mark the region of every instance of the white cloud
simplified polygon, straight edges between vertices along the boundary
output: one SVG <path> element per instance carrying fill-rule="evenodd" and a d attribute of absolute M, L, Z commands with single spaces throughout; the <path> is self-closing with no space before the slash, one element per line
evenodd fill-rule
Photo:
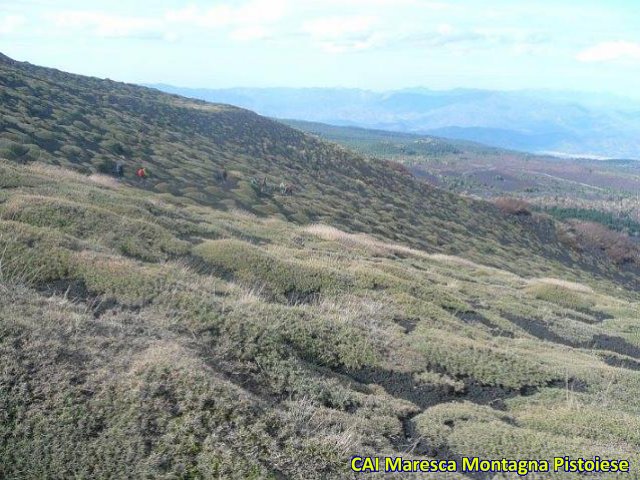
<path fill-rule="evenodd" d="M 269 30 L 262 26 L 256 25 L 258 26 L 249 26 L 243 27 L 236 29 L 231 32 L 230 37 L 234 40 L 241 41 L 245 41 L 245 42 L 263 39 L 267 38 L 269 35 Z"/>
<path fill-rule="evenodd" d="M 6 35 L 14 33 L 26 24 L 26 20 L 23 16 L 19 15 L 8 15 L 0 19 L 0 35 Z"/>
<path fill-rule="evenodd" d="M 315 44 L 323 50 L 329 53 L 343 53 L 351 51 L 360 51 L 372 48 L 380 44 L 381 36 L 376 34 L 377 18 L 372 16 L 345 16 L 343 17 L 328 17 L 315 19 L 305 22 L 302 26 L 302 32 L 310 37 Z"/>
<path fill-rule="evenodd" d="M 365 38 L 363 39 L 358 39 L 339 41 L 322 41 L 318 43 L 318 46 L 327 53 L 335 53 L 337 54 L 342 53 L 362 51 L 370 49 L 378 45 L 375 38 Z"/>
<path fill-rule="evenodd" d="M 582 62 L 602 62 L 618 60 L 636 60 L 640 61 L 640 43 L 625 41 L 612 41 L 597 44 L 578 53 L 576 59 Z"/>
<path fill-rule="evenodd" d="M 111 38 L 122 37 L 160 38 L 173 43 L 195 29 L 221 32 L 238 41 L 249 41 L 267 37 L 267 25 L 271 25 L 285 16 L 288 4 L 286 0 L 250 0 L 239 5 L 230 3 L 218 4 L 208 9 L 195 6 L 190 6 L 177 10 L 169 10 L 158 16 L 128 16 L 111 14 L 97 11 L 63 11 L 50 16 L 54 26 L 60 29 L 82 31 L 92 35 Z"/>
<path fill-rule="evenodd" d="M 368 9 L 375 8 L 383 8 L 390 7 L 394 9 L 405 7 L 415 7 L 422 10 L 439 11 L 449 10 L 456 7 L 452 5 L 441 1 L 411 0 L 327 0 L 306 0 L 306 4 L 317 4 L 326 7 L 335 7 L 336 5 L 340 7 L 354 7 L 358 8 L 367 7 Z"/>
<path fill-rule="evenodd" d="M 377 20 L 373 17 L 369 16 L 352 16 L 350 17 L 332 17 L 322 18 L 310 21 L 303 24 L 303 31 L 317 38 L 334 39 L 342 37 L 346 35 L 359 34 L 369 32 Z"/>
<path fill-rule="evenodd" d="M 179 23 L 191 25 L 203 28 L 214 28 L 230 26 L 241 28 L 252 26 L 260 26 L 276 22 L 285 16 L 288 8 L 287 0 L 253 0 L 240 5 L 220 4 L 208 9 L 204 9 L 193 5 L 179 10 L 170 10 L 164 15 L 165 20 L 171 23 Z"/>
<path fill-rule="evenodd" d="M 524 28 L 506 27 L 483 27 L 460 31 L 453 29 L 447 32 L 439 28 L 440 37 L 434 39 L 433 43 L 438 46 L 448 46 L 468 53 L 481 50 L 503 48 L 505 53 L 510 52 L 516 56 L 533 55 L 538 55 L 548 50 L 549 39 L 547 35 L 538 31 L 532 31 Z"/>
<path fill-rule="evenodd" d="M 384 48 L 406 49 L 445 48 L 452 51 L 469 53 L 474 50 L 501 47 L 509 48 L 518 55 L 533 54 L 540 51 L 542 46 L 548 42 L 548 38 L 539 32 L 515 28 L 461 28 L 446 22 L 430 25 L 423 22 L 408 21 L 401 24 L 381 20 L 383 16 L 355 16 L 350 16 L 321 18 L 304 23 L 302 29 L 304 33 L 310 36 L 317 46 L 330 53 L 339 53 Z"/>
<path fill-rule="evenodd" d="M 166 41 L 170 43 L 174 43 L 180 40 L 180 35 L 179 35 L 175 32 L 171 31 L 167 31 L 169 32 L 164 33 L 163 38 Z"/>
<path fill-rule="evenodd" d="M 439 34 L 444 35 L 450 35 L 454 33 L 455 29 L 449 24 L 442 24 L 438 26 L 437 31 Z"/>
<path fill-rule="evenodd" d="M 158 19 L 142 17 L 132 17 L 107 14 L 102 12 L 84 11 L 69 11 L 57 13 L 53 15 L 53 22 L 58 28 L 87 30 L 100 37 L 125 37 L 151 35 L 162 35 L 163 25 Z"/>
<path fill-rule="evenodd" d="M 64 11 L 48 16 L 59 31 L 81 32 L 88 36 L 162 39 L 169 42 L 197 37 L 224 37 L 233 42 L 249 42 L 269 39 L 284 44 L 288 42 L 305 42 L 301 46 L 315 47 L 331 53 L 339 53 L 387 48 L 393 49 L 446 48 L 450 50 L 471 49 L 505 46 L 521 54 L 531 52 L 540 41 L 525 30 L 513 28 L 473 28 L 455 21 L 457 13 L 441 12 L 450 8 L 451 4 L 443 1 L 417 0 L 308 0 L 301 2 L 290 0 L 218 0 L 208 4 L 204 2 L 188 4 L 182 8 L 168 9 L 155 14 L 133 16 L 99 11 Z M 416 12 L 409 16 L 404 12 Z"/>

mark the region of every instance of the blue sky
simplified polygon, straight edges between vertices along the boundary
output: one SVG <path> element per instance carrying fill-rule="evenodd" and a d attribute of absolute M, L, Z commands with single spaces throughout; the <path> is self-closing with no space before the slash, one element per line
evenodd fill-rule
<path fill-rule="evenodd" d="M 640 97 L 640 1 L 593 1 L 359 0 L 223 0 L 200 2 L 157 0 L 152 2 L 4 0 L 0 4 L 0 51 L 12 57 L 73 72 L 137 83 L 165 83 L 194 87 L 354 87 L 379 90 L 421 86 L 438 89 L 462 87 L 500 89 L 544 88 L 616 93 L 625 96 Z"/>

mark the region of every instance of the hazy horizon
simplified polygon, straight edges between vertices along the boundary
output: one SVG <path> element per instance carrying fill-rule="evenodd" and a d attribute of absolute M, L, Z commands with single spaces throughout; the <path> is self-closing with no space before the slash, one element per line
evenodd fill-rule
<path fill-rule="evenodd" d="M 630 1 L 572 3 L 543 1 L 530 6 L 503 1 L 487 3 L 474 0 L 448 1 L 386 0 L 339 2 L 334 0 L 297 2 L 290 0 L 225 0 L 217 2 L 184 2 L 165 0 L 124 5 L 102 0 L 89 4 L 75 0 L 66 0 L 53 4 L 37 0 L 27 0 L 0 6 L 0 50 L 13 58 L 76 73 L 140 84 L 161 83 L 189 88 L 359 88 L 375 92 L 425 87 L 433 90 L 472 89 L 507 91 L 536 90 L 571 91 L 599 94 L 608 93 L 635 99 L 640 98 L 635 85 L 640 69 L 640 35 L 636 27 L 640 18 L 640 6 Z"/>
<path fill-rule="evenodd" d="M 502 89 L 492 88 L 480 88 L 460 86 L 448 87 L 432 87 L 428 85 L 409 85 L 392 88 L 367 88 L 355 86 L 329 85 L 312 85 L 293 87 L 282 85 L 254 86 L 241 84 L 232 86 L 219 86 L 196 85 L 196 86 L 173 84 L 165 82 L 136 82 L 136 84 L 153 88 L 158 86 L 173 87 L 188 90 L 330 90 L 357 91 L 378 94 L 419 91 L 426 91 L 436 93 L 447 93 L 460 91 L 502 93 L 540 94 L 547 93 L 573 96 L 578 95 L 601 97 L 608 97 L 614 99 L 640 101 L 640 90 L 635 96 L 631 94 L 627 95 L 606 91 L 557 88 L 506 88 Z"/>

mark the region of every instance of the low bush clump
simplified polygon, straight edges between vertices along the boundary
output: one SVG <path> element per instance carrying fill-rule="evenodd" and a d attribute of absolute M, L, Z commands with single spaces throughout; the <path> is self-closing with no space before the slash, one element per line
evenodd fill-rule
<path fill-rule="evenodd" d="M 0 221 L 0 278 L 4 281 L 32 285 L 61 279 L 69 275 L 71 240 L 47 229 L 43 229 L 11 221 Z"/>
<path fill-rule="evenodd" d="M 533 295 L 536 299 L 548 301 L 569 309 L 584 311 L 588 311 L 595 306 L 595 302 L 585 294 L 560 284 L 541 282 L 535 283 L 527 288 L 528 292 Z"/>
<path fill-rule="evenodd" d="M 504 213 L 512 215 L 520 215 L 527 216 L 531 215 L 531 209 L 529 203 L 521 199 L 514 198 L 508 197 L 501 197 L 494 200 L 494 204 Z"/>
<path fill-rule="evenodd" d="M 316 299 L 322 293 L 335 293 L 353 285 L 351 279 L 346 275 L 325 267 L 309 266 L 300 261 L 280 258 L 265 252 L 250 244 L 239 240 L 223 239 L 203 243 L 193 248 L 193 254 L 215 273 L 232 278 L 237 281 L 250 287 L 258 286 L 263 288 L 263 292 L 280 301 L 287 301 L 291 303 L 307 303 Z"/>
<path fill-rule="evenodd" d="M 590 222 L 572 221 L 570 225 L 576 237 L 578 245 L 585 249 L 603 251 L 615 264 L 620 265 L 634 263 L 640 266 L 640 247 L 631 240 L 629 236 L 624 233 L 613 231 L 602 225 L 597 223 Z"/>
<path fill-rule="evenodd" d="M 82 239 L 92 239 L 125 255 L 146 261 L 158 261 L 174 255 L 180 255 L 188 252 L 188 244 L 173 237 L 169 231 L 154 223 L 125 217 L 101 208 L 56 198 L 22 195 L 13 197 L 1 210 L 7 218 L 39 227 L 48 227 Z"/>
<path fill-rule="evenodd" d="M 90 293 L 98 295 L 105 295 L 114 297 L 119 301 L 126 304 L 145 304 L 149 303 L 164 291 L 167 284 L 167 276 L 159 266 L 153 265 L 149 266 L 139 265 L 134 261 L 120 257 L 113 257 L 86 251 L 74 254 L 71 260 L 72 267 L 70 273 L 72 277 L 83 281 Z"/>
<path fill-rule="evenodd" d="M 426 355 L 428 363 L 436 368 L 444 369 L 451 376 L 471 377 L 482 384 L 517 390 L 523 387 L 545 385 L 557 379 L 556 375 L 544 368 L 542 364 L 534 359 L 524 357 L 516 351 L 511 352 L 506 350 L 485 345 L 466 338 L 452 336 L 443 331 L 432 329 L 425 336 L 419 347 Z"/>

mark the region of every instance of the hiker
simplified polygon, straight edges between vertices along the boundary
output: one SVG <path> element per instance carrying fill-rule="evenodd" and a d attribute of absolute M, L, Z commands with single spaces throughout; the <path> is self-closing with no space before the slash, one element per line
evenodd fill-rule
<path fill-rule="evenodd" d="M 123 162 L 118 162 L 115 167 L 114 171 L 115 175 L 118 179 L 122 179 L 124 176 L 124 166 Z"/>
<path fill-rule="evenodd" d="M 293 191 L 293 185 L 289 183 L 288 182 L 285 186 L 285 195 L 292 195 Z"/>
<path fill-rule="evenodd" d="M 267 181 L 267 177 L 265 176 L 260 184 L 260 193 L 265 194 L 267 194 L 271 192 L 271 188 L 268 184 Z"/>
<path fill-rule="evenodd" d="M 216 174 L 216 179 L 224 183 L 227 181 L 228 175 L 226 169 L 222 169 L 221 171 L 217 171 Z"/>
<path fill-rule="evenodd" d="M 268 184 L 267 182 L 267 178 L 265 177 L 264 176 L 262 180 L 258 180 L 258 178 L 252 176 L 251 181 L 251 185 L 257 193 L 261 194 L 267 194 L 271 193 L 271 188 Z"/>
<path fill-rule="evenodd" d="M 283 181 L 279 186 L 281 194 L 285 196 L 291 195 L 293 191 L 293 187 L 291 183 L 286 183 Z"/>
<path fill-rule="evenodd" d="M 147 179 L 148 175 L 146 170 L 144 167 L 140 167 L 136 172 L 136 176 L 138 177 L 140 181 L 144 182 Z"/>

